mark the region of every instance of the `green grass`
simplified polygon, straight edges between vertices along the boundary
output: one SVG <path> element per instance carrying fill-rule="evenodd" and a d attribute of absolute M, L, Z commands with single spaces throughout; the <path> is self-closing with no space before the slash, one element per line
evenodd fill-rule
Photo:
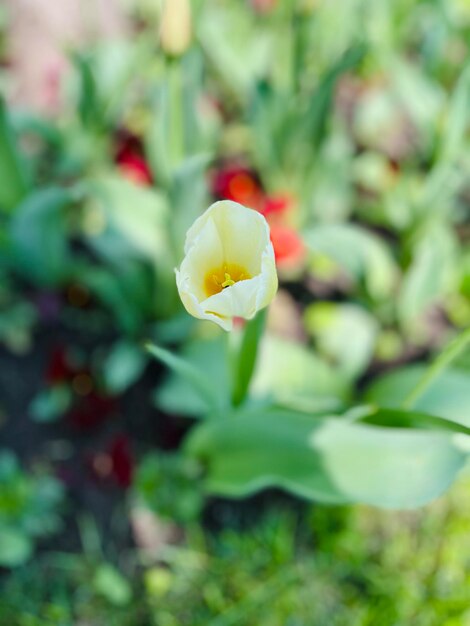
<path fill-rule="evenodd" d="M 352 626 L 464 626 L 470 623 L 468 588 L 470 581 L 470 501 L 466 497 L 469 481 L 465 478 L 448 495 L 431 506 L 416 512 L 382 512 L 366 507 L 337 508 L 315 507 L 301 514 L 286 506 L 264 513 L 257 524 L 248 530 L 227 529 L 215 535 L 196 526 L 187 530 L 185 541 L 181 545 L 166 548 L 159 563 L 140 565 L 128 555 L 120 555 L 121 566 L 132 589 L 132 599 L 97 584 L 97 571 L 103 564 L 86 556 L 55 557 L 50 555 L 7 576 L 3 582 L 0 610 L 0 626 L 66 626 L 79 623 L 90 626 Z M 114 591 L 123 582 L 118 579 L 111 578 L 109 582 Z"/>

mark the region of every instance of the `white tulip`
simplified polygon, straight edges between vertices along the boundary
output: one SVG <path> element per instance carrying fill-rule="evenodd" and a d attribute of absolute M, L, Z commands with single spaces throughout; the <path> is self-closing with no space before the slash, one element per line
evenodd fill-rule
<path fill-rule="evenodd" d="M 195 222 L 187 232 L 185 246 L 185 257 L 176 273 L 177 286 L 182 301 L 187 311 L 196 318 L 211 320 L 227 331 L 232 330 L 234 317 L 252 319 L 258 311 L 269 304 L 277 291 L 278 282 L 273 248 L 270 239 L 269 227 L 265 219 L 260 213 L 231 201 L 221 201 L 213 204 Z"/>

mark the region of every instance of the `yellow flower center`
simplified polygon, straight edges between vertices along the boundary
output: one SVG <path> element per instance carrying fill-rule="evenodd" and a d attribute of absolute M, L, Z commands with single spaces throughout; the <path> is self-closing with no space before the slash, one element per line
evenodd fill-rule
<path fill-rule="evenodd" d="M 233 263 L 224 263 L 221 267 L 207 271 L 204 281 L 204 289 L 207 297 L 214 295 L 242 280 L 247 280 L 251 278 L 251 276 L 244 267 Z"/>

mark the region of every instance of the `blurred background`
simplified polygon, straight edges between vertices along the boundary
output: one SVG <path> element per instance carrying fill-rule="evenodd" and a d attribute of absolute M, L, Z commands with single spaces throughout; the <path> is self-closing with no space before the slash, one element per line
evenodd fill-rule
<path fill-rule="evenodd" d="M 469 623 L 470 525 L 469 479 L 463 476 L 445 497 L 417 512 L 386 512 L 362 505 L 330 506 L 311 504 L 274 489 L 239 500 L 205 496 L 199 468 L 181 452 L 181 443 L 205 405 L 143 350 L 148 338 L 206 366 L 222 395 L 228 386 L 217 366 L 218 329 L 188 317 L 176 293 L 174 269 L 182 260 L 185 230 L 215 199 L 233 199 L 262 213 L 269 222 L 281 287 L 268 315 L 267 348 L 254 376 L 253 393 L 318 410 L 339 411 L 364 398 L 390 403 L 447 342 L 470 325 L 470 0 L 87 0 L 4 0 L 0 7 L 0 603 L 1 626 L 185 626 L 367 626 L 464 626 Z M 428 405 L 470 406 L 470 355 L 467 350 L 444 386 L 427 399 Z"/>

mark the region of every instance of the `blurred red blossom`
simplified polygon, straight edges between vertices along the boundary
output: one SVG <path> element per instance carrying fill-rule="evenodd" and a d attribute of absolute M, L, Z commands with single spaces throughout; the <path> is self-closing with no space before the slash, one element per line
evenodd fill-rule
<path fill-rule="evenodd" d="M 71 363 L 65 347 L 61 346 L 56 346 L 53 350 L 46 368 L 45 378 L 47 383 L 52 385 L 68 381 L 74 374 L 76 370 Z"/>
<path fill-rule="evenodd" d="M 142 148 L 138 139 L 131 135 L 123 135 L 120 139 L 115 160 L 118 167 L 123 176 L 135 183 L 144 186 L 152 184 L 153 180 L 152 174 L 149 166 L 142 153 Z"/>
<path fill-rule="evenodd" d="M 112 442 L 109 449 L 112 462 L 112 474 L 116 481 L 120 486 L 125 488 L 129 486 L 132 482 L 134 463 L 129 439 L 124 435 L 118 435 Z"/>
<path fill-rule="evenodd" d="M 149 168 L 144 158 L 136 154 L 128 153 L 119 158 L 117 162 L 120 170 L 123 175 L 134 183 L 145 186 L 152 184 L 152 176 Z"/>
<path fill-rule="evenodd" d="M 297 230 L 288 225 L 275 223 L 277 224 L 271 224 L 271 239 L 273 246 L 277 265 L 281 269 L 294 269 L 302 265 L 305 259 L 306 251 L 305 245 Z"/>
<path fill-rule="evenodd" d="M 71 390 L 71 406 L 67 414 L 67 418 L 72 426 L 80 430 L 86 430 L 98 426 L 110 417 L 116 411 L 116 400 L 102 392 L 98 389 L 92 374 L 84 364 L 76 362 L 65 346 L 57 345 L 52 352 L 45 373 L 45 381 L 50 386 L 65 385 Z"/>
<path fill-rule="evenodd" d="M 288 193 L 282 192 L 267 194 L 263 188 L 256 172 L 252 169 L 244 165 L 233 163 L 220 167 L 212 176 L 212 192 L 215 198 L 220 200 L 225 199 L 235 201 L 260 212 L 268 221 L 277 264 L 279 269 L 294 270 L 300 268 L 305 259 L 305 246 L 298 232 L 291 224 L 291 218 L 296 206 L 295 197 Z"/>
<path fill-rule="evenodd" d="M 260 211 L 266 218 L 268 221 L 277 217 L 285 216 L 286 212 L 292 209 L 294 205 L 294 201 L 292 197 L 287 194 L 275 194 L 265 196 L 262 207 Z"/>
<path fill-rule="evenodd" d="M 258 179 L 254 171 L 246 167 L 237 165 L 227 165 L 217 170 L 212 180 L 212 191 L 214 196 L 220 200 L 224 199 L 234 201 L 254 209 L 261 209 L 264 198 L 264 194 Z"/>

